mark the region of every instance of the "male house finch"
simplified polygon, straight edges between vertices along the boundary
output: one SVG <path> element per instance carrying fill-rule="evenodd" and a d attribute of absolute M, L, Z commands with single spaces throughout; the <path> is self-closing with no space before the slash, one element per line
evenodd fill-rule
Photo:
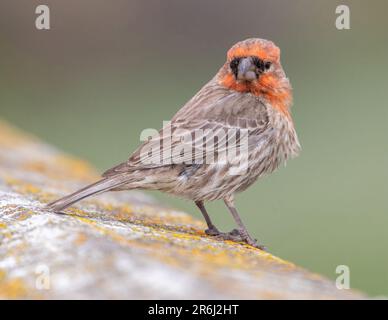
<path fill-rule="evenodd" d="M 234 205 L 234 195 L 244 190 L 265 174 L 273 172 L 281 163 L 298 154 L 300 146 L 290 114 L 292 99 L 291 86 L 280 64 L 280 49 L 269 40 L 253 38 L 236 43 L 227 53 L 227 60 L 216 75 L 189 101 L 175 114 L 169 125 L 164 127 L 157 136 L 145 142 L 130 156 L 129 160 L 114 167 L 105 172 L 102 179 L 76 192 L 49 204 L 48 208 L 54 211 L 60 211 L 80 200 L 95 194 L 110 191 L 138 189 L 158 190 L 193 200 L 203 215 L 208 226 L 206 234 L 222 239 L 241 241 L 258 248 L 263 248 L 249 234 Z M 239 227 L 228 233 L 220 232 L 212 222 L 204 206 L 204 202 L 222 198 Z M 230 136 L 219 138 L 209 151 L 203 145 L 186 148 L 188 142 L 180 136 L 181 131 L 194 135 L 199 129 L 203 130 L 201 135 L 196 135 L 194 140 L 198 142 L 209 136 L 209 132 L 234 131 L 234 145 Z M 207 162 L 202 160 L 193 162 L 193 154 L 207 156 L 211 153 L 217 157 L 224 152 L 228 153 L 232 147 L 242 147 L 243 131 L 247 133 L 246 148 L 234 156 L 234 161 Z M 157 141 L 161 151 L 153 155 L 153 161 L 144 161 L 144 151 Z M 240 160 L 244 158 L 245 153 L 247 164 L 244 170 L 237 174 L 233 174 L 230 169 Z M 171 161 L 172 154 L 166 148 L 177 150 L 190 150 L 185 155 L 178 152 L 180 161 Z"/>

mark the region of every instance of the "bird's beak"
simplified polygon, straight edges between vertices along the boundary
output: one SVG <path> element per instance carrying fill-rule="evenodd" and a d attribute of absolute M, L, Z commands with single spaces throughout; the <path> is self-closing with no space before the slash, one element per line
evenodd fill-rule
<path fill-rule="evenodd" d="M 238 67 L 237 79 L 240 80 L 251 81 L 257 79 L 256 67 L 251 58 L 247 57 L 240 60 Z"/>

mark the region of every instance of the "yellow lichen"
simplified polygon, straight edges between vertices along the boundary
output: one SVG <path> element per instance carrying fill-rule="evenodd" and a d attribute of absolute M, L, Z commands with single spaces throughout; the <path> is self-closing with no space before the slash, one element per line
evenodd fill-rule
<path fill-rule="evenodd" d="M 5 276 L 2 278 L 0 278 L 0 296 L 1 298 L 12 299 L 18 299 L 26 297 L 29 291 L 26 286 L 22 279 L 18 278 L 8 279 L 7 280 Z"/>
<path fill-rule="evenodd" d="M 25 182 L 21 180 L 20 180 L 8 176 L 4 177 L 5 182 L 10 186 L 14 188 L 19 192 L 23 194 L 37 194 L 41 192 L 42 192 L 40 188 L 30 183 Z"/>
<path fill-rule="evenodd" d="M 129 239 L 102 225 L 95 221 L 88 218 L 77 216 L 77 219 L 91 226 L 98 231 L 109 237 L 114 241 L 133 247 L 141 248 L 147 251 L 151 251 L 152 256 L 164 262 L 175 266 L 184 268 L 189 263 L 204 266 L 203 272 L 208 273 L 216 272 L 219 267 L 253 271 L 256 275 L 258 263 L 262 266 L 267 262 L 269 266 L 274 264 L 286 270 L 297 268 L 294 265 L 270 254 L 254 248 L 230 241 L 218 241 L 207 237 L 208 241 L 214 244 L 205 243 L 204 245 L 200 240 L 204 238 L 200 233 L 196 234 L 191 234 L 174 232 L 164 229 L 147 226 L 152 232 L 139 239 Z M 224 244 L 220 247 L 214 246 L 217 242 Z M 165 245 L 174 244 L 166 251 Z M 230 248 L 225 248 L 225 244 Z"/>
<path fill-rule="evenodd" d="M 30 210 L 26 210 L 22 212 L 18 215 L 17 219 L 18 221 L 22 221 L 28 219 L 33 213 L 34 215 L 34 212 Z"/>

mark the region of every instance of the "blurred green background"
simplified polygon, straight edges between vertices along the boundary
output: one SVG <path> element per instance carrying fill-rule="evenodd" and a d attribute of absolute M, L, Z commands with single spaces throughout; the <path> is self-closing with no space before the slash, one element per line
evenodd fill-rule
<path fill-rule="evenodd" d="M 146 128 L 159 128 L 206 82 L 210 79 L 224 62 L 226 50 L 237 41 L 250 37 L 260 37 L 273 40 L 282 50 L 282 63 L 294 89 L 293 115 L 303 149 L 301 156 L 274 174 L 263 179 L 237 198 L 239 210 L 252 233 L 275 254 L 335 280 L 336 265 L 349 265 L 352 287 L 361 289 L 371 295 L 388 295 L 388 150 L 387 146 L 388 128 L 388 42 L 387 1 L 311 1 L 307 0 L 289 1 L 272 0 L 264 1 L 187 1 L 175 0 L 161 1 L 45 0 L 51 10 L 51 31 L 39 31 L 34 28 L 35 7 L 42 2 L 27 0 L 1 0 L 0 8 L 0 116 L 68 152 L 90 161 L 101 171 L 126 159 L 139 143 L 139 133 Z M 340 31 L 335 28 L 335 7 L 340 4 L 349 4 L 351 12 L 351 29 Z M 235 225 L 221 202 L 208 206 L 214 220 L 226 230 Z M 157 197 L 198 217 L 199 213 L 192 203 L 155 193 Z"/>

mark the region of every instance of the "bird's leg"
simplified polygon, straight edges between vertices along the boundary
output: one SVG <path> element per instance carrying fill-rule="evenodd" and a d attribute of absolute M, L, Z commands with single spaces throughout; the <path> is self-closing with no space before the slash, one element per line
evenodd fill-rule
<path fill-rule="evenodd" d="M 208 213 L 204 205 L 203 201 L 195 201 L 195 203 L 200 210 L 207 224 L 208 228 L 208 229 L 204 230 L 207 235 L 214 235 L 212 236 L 220 235 L 221 233 L 215 226 L 212 222 Z"/>
<path fill-rule="evenodd" d="M 258 244 L 257 240 L 252 238 L 249 234 L 238 213 L 235 207 L 234 202 L 234 200 L 231 196 L 230 198 L 226 198 L 225 197 L 224 202 L 228 208 L 237 224 L 239 228 L 238 230 L 234 230 L 230 233 L 228 234 L 232 234 L 235 233 L 236 237 L 239 236 L 243 239 L 243 241 L 252 246 L 260 249 L 265 251 L 265 247 L 259 244 Z"/>
<path fill-rule="evenodd" d="M 205 230 L 205 233 L 210 236 L 214 236 L 220 239 L 225 240 L 229 240 L 233 241 L 240 242 L 246 241 L 244 236 L 243 238 L 240 231 L 237 229 L 233 229 L 232 231 L 228 232 L 222 232 L 217 229 L 211 220 L 211 219 L 204 205 L 203 201 L 195 201 L 195 203 L 200 210 L 205 219 L 206 222 L 209 228 Z"/>

